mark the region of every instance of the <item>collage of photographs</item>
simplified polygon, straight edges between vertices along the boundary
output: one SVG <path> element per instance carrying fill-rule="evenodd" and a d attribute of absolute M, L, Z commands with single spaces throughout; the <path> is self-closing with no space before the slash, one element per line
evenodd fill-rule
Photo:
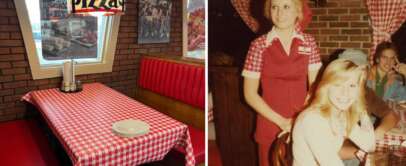
<path fill-rule="evenodd" d="M 172 166 L 406 166 L 406 0 L 0 0 L 0 166 Z"/>

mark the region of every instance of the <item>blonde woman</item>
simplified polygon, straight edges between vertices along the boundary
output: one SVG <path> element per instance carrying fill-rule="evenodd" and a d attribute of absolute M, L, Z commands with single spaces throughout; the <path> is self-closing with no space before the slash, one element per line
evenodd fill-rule
<path fill-rule="evenodd" d="M 375 143 L 374 130 L 365 108 L 365 87 L 366 67 L 359 66 L 348 60 L 339 59 L 334 61 L 329 64 L 323 74 L 320 82 L 315 90 L 314 94 L 305 110 L 298 117 L 294 127 L 292 135 L 293 139 L 293 146 L 294 166 L 344 166 L 343 161 L 340 159 L 339 152 L 345 139 L 350 140 L 365 152 L 372 152 L 375 148 Z M 356 122 L 361 121 L 361 126 Z"/>
<path fill-rule="evenodd" d="M 255 139 L 258 144 L 259 153 L 259 166 L 268 166 L 268 151 L 279 132 L 290 132 L 292 124 L 292 117 L 300 111 L 301 111 L 307 94 L 307 87 L 311 85 L 321 65 L 318 48 L 314 38 L 307 34 L 302 33 L 297 28 L 303 17 L 303 4 L 302 0 L 266 0 L 264 12 L 266 17 L 274 24 L 273 28 L 266 34 L 259 37 L 252 42 L 247 56 L 242 74 L 244 78 L 244 95 L 247 103 L 258 112 L 255 135 Z M 259 88 L 261 84 L 262 94 L 259 93 Z"/>

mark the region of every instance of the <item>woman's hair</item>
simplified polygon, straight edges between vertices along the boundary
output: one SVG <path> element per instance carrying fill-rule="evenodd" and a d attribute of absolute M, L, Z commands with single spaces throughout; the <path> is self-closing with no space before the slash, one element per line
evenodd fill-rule
<path fill-rule="evenodd" d="M 307 108 L 317 108 L 314 110 L 320 110 L 323 117 L 330 117 L 331 111 L 333 106 L 329 99 L 328 95 L 329 87 L 343 84 L 355 75 L 358 75 L 358 80 L 359 94 L 346 113 L 347 121 L 347 133 L 350 133 L 352 128 L 358 121 L 360 116 L 366 113 L 365 109 L 365 86 L 366 68 L 358 65 L 349 60 L 343 59 L 338 59 L 330 63 L 325 70 L 317 87 L 316 87 L 312 97 L 311 97 Z"/>
<path fill-rule="evenodd" d="M 300 22 L 303 18 L 303 0 L 291 0 L 295 6 L 298 12 L 298 20 L 296 20 Z M 267 19 L 272 21 L 271 14 L 272 0 L 265 0 L 264 9 L 264 15 Z"/>
<path fill-rule="evenodd" d="M 388 49 L 392 49 L 395 53 L 396 58 L 398 58 L 398 51 L 396 47 L 393 43 L 389 42 L 388 42 L 384 41 L 386 42 L 381 42 L 381 43 L 377 45 L 373 59 L 374 65 L 377 65 L 379 63 L 379 59 L 382 55 L 383 51 L 387 50 Z"/>

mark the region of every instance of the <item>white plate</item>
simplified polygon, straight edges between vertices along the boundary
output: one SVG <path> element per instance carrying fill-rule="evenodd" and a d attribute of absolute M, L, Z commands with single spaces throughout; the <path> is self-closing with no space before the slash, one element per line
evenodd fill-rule
<path fill-rule="evenodd" d="M 127 120 L 123 120 L 113 123 L 112 128 L 114 133 L 118 135 L 123 137 L 130 138 L 143 135 L 148 133 L 149 132 L 149 128 L 150 126 L 146 123 L 142 121 L 138 120 L 130 119 L 125 119 Z"/>

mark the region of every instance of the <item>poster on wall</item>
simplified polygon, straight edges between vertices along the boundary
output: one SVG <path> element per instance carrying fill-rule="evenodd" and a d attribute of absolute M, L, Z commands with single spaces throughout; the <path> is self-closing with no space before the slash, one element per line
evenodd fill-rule
<path fill-rule="evenodd" d="M 203 59 L 205 54 L 205 4 L 204 0 L 188 0 L 187 3 L 187 55 L 185 56 L 189 57 Z"/>
<path fill-rule="evenodd" d="M 38 40 L 42 45 L 42 55 L 44 59 L 51 60 L 56 60 L 74 58 L 93 58 L 97 56 L 97 35 L 98 29 L 97 18 L 92 16 L 73 16 L 68 13 L 66 0 L 40 0 L 40 7 L 41 29 L 41 35 L 38 35 Z"/>
<path fill-rule="evenodd" d="M 139 8 L 138 39 L 138 43 L 142 44 L 149 43 L 165 43 L 169 42 L 170 38 L 170 20 L 172 4 L 171 0 L 139 0 Z"/>

